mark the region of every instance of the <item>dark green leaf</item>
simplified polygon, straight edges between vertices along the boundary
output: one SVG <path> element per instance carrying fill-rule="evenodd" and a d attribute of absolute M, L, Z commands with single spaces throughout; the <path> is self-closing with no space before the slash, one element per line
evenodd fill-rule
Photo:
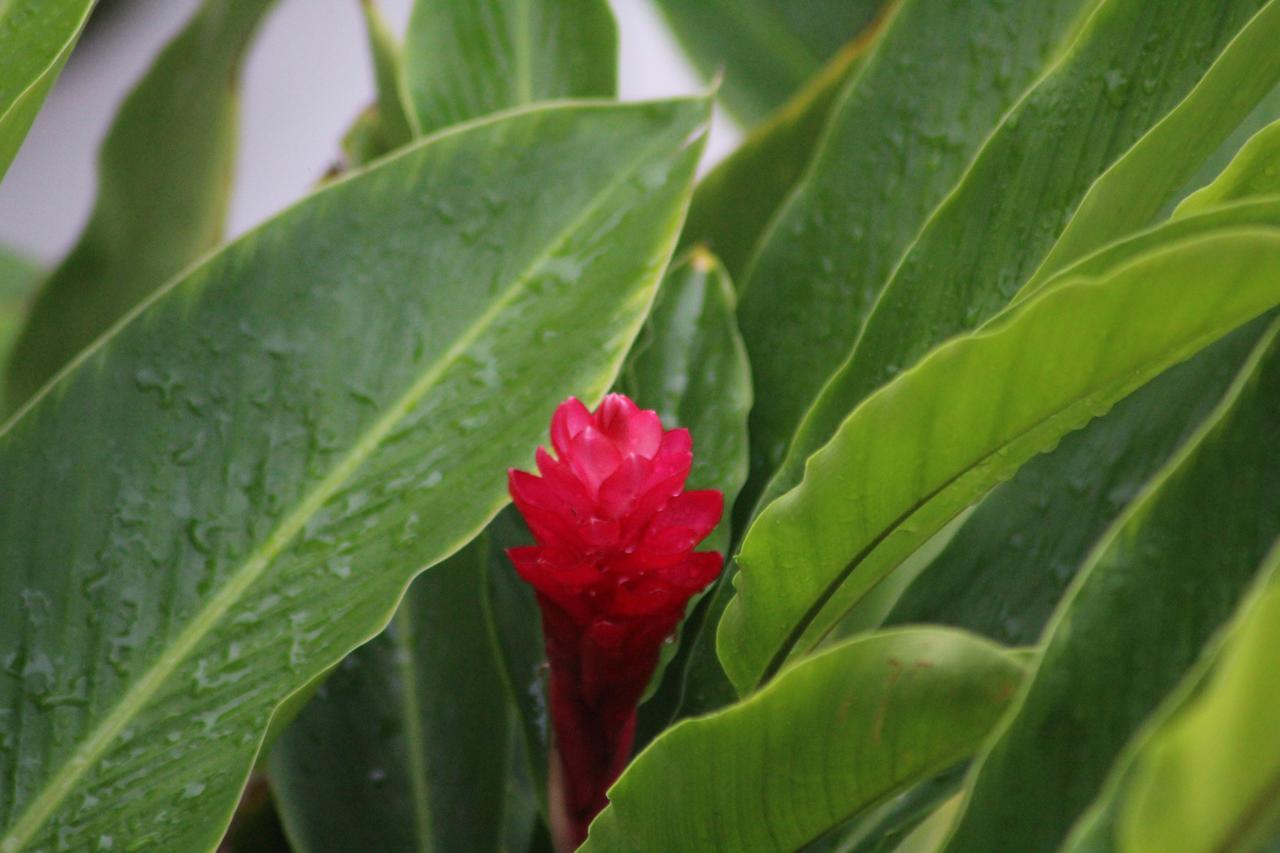
<path fill-rule="evenodd" d="M 658 738 L 635 760 L 609 792 L 610 804 L 593 823 L 583 851 L 793 850 L 885 798 L 973 753 L 998 719 L 1018 686 L 1024 667 L 1003 649 L 966 634 L 937 629 L 904 629 L 851 640 L 796 665 L 753 697 L 712 715 L 681 722 Z"/>
<path fill-rule="evenodd" d="M 271 753 L 270 777 L 291 843 L 297 851 L 406 850 L 498 850 L 509 767 L 510 713 L 481 603 L 488 543 L 483 535 L 461 552 L 414 581 L 386 631 L 348 656 L 277 742 Z"/>
<path fill-rule="evenodd" d="M 1280 704 L 1280 681 L 1273 661 L 1280 641 L 1280 549 L 1275 549 L 1258 574 L 1258 584 L 1210 650 L 1136 736 L 1113 771 L 1109 785 L 1066 847 L 1073 850 L 1117 848 L 1155 853 L 1175 849 L 1189 853 L 1257 849 L 1280 834 L 1280 749 L 1271 712 Z"/>
<path fill-rule="evenodd" d="M 797 426 L 826 380 L 849 352 L 882 287 L 928 217 L 960 178 L 971 158 L 1020 95 L 1060 53 L 1062 42 L 1078 29 L 1080 16 L 1098 0 L 1049 0 L 1011 5 L 972 0 L 940 4 L 932 0 L 903 0 L 861 68 L 838 99 L 821 142 L 806 173 L 768 229 L 741 285 L 740 322 L 751 360 L 757 400 L 751 414 L 752 473 L 736 515 L 744 523 Z"/>
<path fill-rule="evenodd" d="M 1236 125 L 1219 121 L 1216 101 L 1187 97 L 1216 59 L 1213 93 L 1231 89 L 1238 123 L 1280 77 L 1280 61 L 1262 61 L 1280 38 L 1280 3 L 1261 0 L 1229 0 L 1208 4 L 1193 0 L 1110 0 L 1102 5 L 1055 68 L 1005 117 L 959 185 L 933 216 L 886 286 L 852 352 L 828 382 L 802 422 L 760 505 L 799 482 L 805 459 L 832 436 L 842 420 L 870 393 L 952 335 L 971 329 L 1003 308 L 1035 270 L 1092 186 L 1136 142 L 1134 161 L 1165 176 L 1151 187 L 1157 211 Z M 1143 136 L 1160 122 L 1150 138 L 1160 138 L 1162 156 L 1148 166 Z M 1117 239 L 1149 223 L 1117 215 Z M 1164 127 L 1195 128 L 1197 137 L 1170 141 Z M 1256 67 L 1266 86 L 1248 80 Z M 749 349 L 754 345 L 743 320 Z M 1177 119 L 1165 115 L 1178 106 Z"/>
<path fill-rule="evenodd" d="M 274 0 L 207 0 L 190 24 L 168 45 L 120 109 L 99 155 L 99 192 L 93 214 L 74 248 L 41 288 L 4 375 L 7 413 L 14 411 L 79 352 L 148 295 L 220 240 L 229 201 L 237 136 L 238 66 L 251 35 Z"/>
<path fill-rule="evenodd" d="M 466 2 L 417 1 L 414 6 L 405 43 L 404 85 L 411 108 L 410 119 L 419 135 L 506 109 L 551 99 L 614 96 L 616 88 L 617 31 L 606 0 L 470 0 Z"/>
<path fill-rule="evenodd" d="M 35 264 L 6 249 L 0 249 L 0 373 L 4 369 L 12 346 L 25 319 L 29 301 L 41 279 L 40 270 Z"/>
<path fill-rule="evenodd" d="M 1095 798 L 1124 744 L 1183 677 L 1214 633 L 1228 620 L 1280 532 L 1280 455 L 1258 451 L 1273 446 L 1280 431 L 1280 327 L 1272 326 L 1230 394 L 1194 441 L 1179 454 L 1107 534 L 1049 625 L 1045 650 L 1027 687 L 986 754 L 976 763 L 964 812 L 946 849 L 954 851 L 1000 848 L 1033 851 L 1056 849 L 1082 810 Z"/>
<path fill-rule="evenodd" d="M 593 402 L 607 390 L 640 327 L 676 238 L 701 144 L 689 141 L 708 120 L 705 100 L 683 100 L 629 105 L 568 105 L 530 110 L 446 132 L 315 194 L 162 290 L 87 353 L 0 432 L 0 662 L 0 707 L 7 750 L 0 750 L 0 850 L 97 844 L 102 836 L 155 849 L 206 849 L 220 837 L 275 707 L 384 628 L 411 578 L 471 540 L 505 502 L 504 468 L 529 465 L 553 406 L 571 393 Z"/>
<path fill-rule="evenodd" d="M 707 77 L 724 74 L 719 94 L 736 117 L 749 126 L 763 120 L 802 87 L 840 47 L 858 35 L 891 0 L 658 0 L 658 5 L 698 69 Z"/>

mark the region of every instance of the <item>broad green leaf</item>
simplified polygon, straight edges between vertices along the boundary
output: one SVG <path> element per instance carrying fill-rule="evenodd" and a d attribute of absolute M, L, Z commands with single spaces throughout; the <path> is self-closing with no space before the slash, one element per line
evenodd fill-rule
<path fill-rule="evenodd" d="M 1239 228 L 1211 237 L 1184 240 L 1151 252 L 1096 277 L 1071 277 L 1003 313 L 977 332 L 949 342 L 869 398 L 846 420 L 833 440 L 810 459 L 802 485 L 764 509 L 748 531 L 738 558 L 737 592 L 718 630 L 720 660 L 741 693 L 775 672 L 791 653 L 811 649 L 853 604 L 948 521 L 1038 453 L 1051 449 L 1064 434 L 1080 427 L 1149 380 L 1280 301 L 1280 229 Z"/>
<path fill-rule="evenodd" d="M 1213 182 L 1186 198 L 1175 211 L 1175 217 L 1252 197 L 1280 195 L 1280 120 L 1267 126 L 1252 137 L 1241 149 L 1238 155 Z"/>
<path fill-rule="evenodd" d="M 620 388 L 644 407 L 656 409 L 667 428 L 686 426 L 693 437 L 693 461 L 687 488 L 716 489 L 723 493 L 726 507 L 731 507 L 747 474 L 746 418 L 751 404 L 750 371 L 735 319 L 736 298 L 731 280 L 722 265 L 702 248 L 695 248 L 667 273 L 650 318 L 623 371 Z M 680 631 L 680 652 L 671 660 L 675 645 L 667 645 L 656 677 L 666 676 L 659 692 L 642 707 L 638 738 L 641 745 L 668 725 L 683 697 L 691 654 L 697 671 L 688 676 L 698 681 L 715 680 L 728 687 L 715 656 L 712 630 L 703 631 L 704 624 L 714 625 L 724 604 L 717 605 L 719 582 L 704 594 L 707 604 L 696 610 Z M 727 552 L 730 544 L 730 520 L 727 510 L 724 519 L 698 549 Z"/>
<path fill-rule="evenodd" d="M 83 356 L 0 434 L 0 663 L 18 678 L 0 678 L 7 749 L 0 756 L 0 850 L 93 845 L 101 836 L 160 849 L 204 850 L 218 841 L 274 708 L 385 626 L 411 577 L 473 539 L 505 501 L 504 468 L 529 465 L 553 406 L 571 393 L 594 402 L 608 388 L 645 315 L 678 231 L 701 144 L 689 142 L 708 119 L 705 100 L 680 100 L 629 105 L 581 104 L 526 110 L 445 132 L 315 194 L 166 287 Z"/>
<path fill-rule="evenodd" d="M 1050 62 L 1096 0 L 1057 0 L 1011 5 L 972 0 L 940 4 L 932 0 L 902 0 L 861 67 L 839 97 L 807 171 L 763 236 L 741 285 L 740 324 L 751 359 L 757 399 L 751 414 L 752 473 L 736 516 L 744 523 L 770 475 L 782 458 L 793 433 L 830 374 L 850 350 L 880 290 L 934 208 L 944 199 L 993 127 Z"/>
<path fill-rule="evenodd" d="M 41 279 L 39 267 L 19 255 L 8 250 L 0 248 L 0 372 L 7 362 L 11 347 L 25 318 L 29 300 Z"/>
<path fill-rule="evenodd" d="M 1216 414 L 1114 526 L 1097 548 L 1046 630 L 1046 648 L 1028 684 L 986 752 L 976 763 L 964 812 L 946 849 L 954 851 L 1002 848 L 1032 851 L 1056 849 L 1078 816 L 1098 794 L 1109 771 L 1128 740 L 1185 675 L 1215 632 L 1229 619 L 1280 531 L 1280 517 L 1273 510 L 1280 497 L 1280 455 L 1258 451 L 1273 445 L 1280 430 L 1280 326 L 1273 326 Z"/>
<path fill-rule="evenodd" d="M 1124 235 L 1150 225 L 1184 185 L 1261 100 L 1280 83 L 1280 52 L 1274 49 L 1280 37 L 1280 3 L 1269 3 L 1242 29 L 1181 103 L 1160 121 L 1096 181 L 1080 203 L 1073 217 L 1027 286 L 1029 290 L 1079 258 Z M 1155 64 L 1137 68 L 1137 79 L 1124 81 L 1122 85 L 1147 87 L 1166 72 Z M 1223 23 L 1232 28 L 1231 15 L 1222 14 Z M 1246 10 L 1258 4 L 1236 4 Z"/>
<path fill-rule="evenodd" d="M 93 6 L 93 0 L 8 0 L 0 6 L 0 180 L 4 176 L 42 104 L 65 64 Z"/>
<path fill-rule="evenodd" d="M 681 246 L 704 245 L 717 255 L 735 283 L 740 282 L 757 243 L 776 212 L 803 175 L 839 93 L 859 69 L 881 28 L 873 26 L 839 51 L 812 79 L 766 121 L 752 131 L 738 148 L 698 183 L 681 239 Z"/>
<path fill-rule="evenodd" d="M 93 214 L 75 246 L 42 286 L 4 375 L 7 414 L 23 403 L 79 352 L 167 280 L 220 241 L 229 202 L 237 136 L 238 66 L 252 34 L 273 0 L 206 0 L 190 24 L 168 45 L 123 104 L 99 154 L 99 191 Z"/>
<path fill-rule="evenodd" d="M 293 848 L 298 851 L 405 850 L 498 850 L 509 763 L 509 711 L 481 602 L 488 542 L 483 535 L 456 555 L 415 580 L 387 630 L 345 658 L 271 750 L 270 778 Z"/>
<path fill-rule="evenodd" d="M 1066 436 L 1054 452 L 1032 460 L 984 500 L 948 547 L 909 588 L 886 619 L 888 624 L 938 622 L 969 629 L 1008 644 L 1033 644 L 1093 545 L 1219 402 L 1269 321 L 1262 317 L 1157 378 L 1080 431 Z M 1096 275 L 1122 261 L 1166 243 L 1243 225 L 1280 225 L 1280 200 L 1234 205 L 1172 222 L 1111 246 L 1074 267 L 1071 275 Z"/>
<path fill-rule="evenodd" d="M 732 113 L 747 127 L 762 121 L 804 85 L 840 47 L 860 33 L 891 0 L 658 0 L 657 4 L 697 68 L 706 76 L 723 74 L 719 95 Z"/>
<path fill-rule="evenodd" d="M 1278 3 L 1261 0 L 1227 0 L 1208 4 L 1193 0 L 1105 0 L 1059 62 L 1002 121 L 960 183 L 936 211 L 883 290 L 851 353 L 833 374 L 800 425 L 760 505 L 799 482 L 805 459 L 833 435 L 844 418 L 866 396 L 951 336 L 976 327 L 1007 304 L 1044 258 L 1096 179 L 1188 95 L 1224 50 L 1248 61 L 1224 63 L 1242 73 L 1258 50 L 1257 39 L 1233 39 L 1248 24 L 1251 32 L 1268 34 L 1266 51 L 1280 35 Z M 1180 176 L 1173 189 L 1201 164 L 1199 152 L 1217 145 L 1189 145 L 1190 170 L 1155 164 Z M 1221 143 L 1236 125 L 1210 125 L 1200 131 Z M 1249 113 L 1251 88 L 1241 85 L 1241 115 Z M 744 318 L 743 326 L 749 349 L 753 344 Z"/>
<path fill-rule="evenodd" d="M 1259 583 L 1220 638 L 1221 646 L 1199 662 L 1129 746 L 1113 773 L 1107 791 L 1093 809 L 1104 809 L 1092 838 L 1075 836 L 1073 849 L 1119 849 L 1157 853 L 1174 849 L 1191 853 L 1257 849 L 1280 833 L 1280 745 L 1276 737 L 1273 712 L 1280 703 L 1280 683 L 1274 665 L 1274 654 L 1280 639 L 1280 551 L 1276 549 L 1258 574 Z"/>
<path fill-rule="evenodd" d="M 606 0 L 476 0 L 464 3 L 417 0 L 410 19 L 404 53 L 404 86 L 410 106 L 410 121 L 419 134 L 513 107 L 559 98 L 612 97 L 616 92 L 617 28 Z"/>
<path fill-rule="evenodd" d="M 851 640 L 795 665 L 755 696 L 715 714 L 683 721 L 659 737 L 631 765 L 609 792 L 610 805 L 594 820 L 584 851 L 639 850 L 793 850 L 887 797 L 973 753 L 1007 707 L 1024 669 L 1007 651 L 970 635 L 938 629 L 904 629 Z"/>

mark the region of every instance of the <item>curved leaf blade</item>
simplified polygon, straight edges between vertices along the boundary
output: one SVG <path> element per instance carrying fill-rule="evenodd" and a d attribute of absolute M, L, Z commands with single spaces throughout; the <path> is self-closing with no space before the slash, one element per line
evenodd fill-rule
<path fill-rule="evenodd" d="M 737 594 L 721 623 L 717 640 L 721 661 L 741 693 L 776 671 L 789 654 L 813 646 L 861 596 L 955 515 L 1024 464 L 1164 370 L 1280 302 L 1279 231 L 1239 229 L 1214 237 L 1173 243 L 1096 278 L 1069 278 L 1032 299 L 1014 306 L 975 334 L 953 340 L 865 401 L 843 424 L 834 439 L 811 458 L 801 485 L 766 508 L 749 529 L 738 557 Z"/>
<path fill-rule="evenodd" d="M 41 279 L 41 272 L 37 266 L 19 255 L 0 247 L 0 372 L 4 369 L 12 346 L 25 319 L 29 301 Z"/>
<path fill-rule="evenodd" d="M 1023 666 L 1005 650 L 968 635 L 937 629 L 908 629 L 867 636 L 841 644 L 794 666 L 758 694 L 713 715 L 687 720 L 668 730 L 635 759 L 609 793 L 610 804 L 594 821 L 583 850 L 794 850 L 875 803 L 973 753 L 1000 716 L 1020 682 Z"/>
<path fill-rule="evenodd" d="M 230 199 L 238 126 L 238 68 L 248 42 L 274 0 L 206 0 L 188 26 L 166 47 L 120 109 L 99 154 L 99 195 L 90 220 L 73 249 L 42 286 L 4 374 L 6 414 L 12 413 L 79 352 L 169 278 L 220 241 Z"/>
<path fill-rule="evenodd" d="M 272 748 L 269 769 L 272 789 L 293 849 L 298 851 L 403 850 L 498 850 L 510 755 L 510 716 L 481 602 L 488 542 L 484 535 L 413 582 L 387 630 L 346 657 Z"/>
<path fill-rule="evenodd" d="M 4 176 L 42 104 L 66 62 L 93 6 L 93 0 L 13 0 L 0 9 L 0 180 Z"/>
<path fill-rule="evenodd" d="M 1218 206 L 1255 197 L 1280 195 L 1280 120 L 1262 129 L 1248 140 L 1228 166 L 1213 182 L 1184 199 L 1175 212 L 1177 217 Z"/>
<path fill-rule="evenodd" d="M 617 30 L 606 0 L 479 0 L 463 3 L 421 1 L 414 4 L 405 43 L 403 79 L 415 131 L 421 134 L 513 107 L 560 98 L 612 97 L 616 91 Z"/>
<path fill-rule="evenodd" d="M 1272 511 L 1280 497 L 1280 457 L 1257 449 L 1273 444 L 1280 427 L 1280 326 L 1273 325 L 1216 414 L 1100 543 L 1046 631 L 1046 647 L 1021 696 L 972 773 L 965 808 L 946 850 L 983 850 L 996 843 L 1030 851 L 1057 849 L 1081 812 L 1094 800 L 1125 744 L 1191 668 L 1214 633 L 1228 621 L 1280 531 L 1280 517 Z"/>
<path fill-rule="evenodd" d="M 856 343 L 806 413 L 760 505 L 798 483 L 807 457 L 832 437 L 844 418 L 868 395 L 951 336 L 974 328 L 1006 306 L 1048 253 L 1096 179 L 1189 94 L 1225 49 L 1242 61 L 1227 63 L 1233 74 L 1248 74 L 1254 56 L 1280 37 L 1274 3 L 1263 0 L 1233 0 L 1209 5 L 1189 0 L 1109 0 L 1099 6 L 1079 36 L 1054 67 L 1000 123 L 951 195 L 934 213 L 880 295 Z M 1211 125 L 1201 130 L 1221 142 L 1235 125 Z M 1268 37 L 1236 43 L 1233 37 L 1245 26 Z M 1244 113 L 1252 106 L 1247 97 L 1258 89 L 1240 86 Z M 1170 168 L 1180 184 L 1187 174 Z M 1189 144 L 1186 151 L 1194 154 L 1201 149 Z M 1266 5 L 1268 14 L 1254 17 Z"/>
<path fill-rule="evenodd" d="M 1038 78 L 1096 0 L 1058 0 L 1002 6 L 979 0 L 941 4 L 927 0 L 902 0 L 857 74 L 839 96 L 807 171 L 765 233 L 741 284 L 740 324 L 751 357 L 758 398 L 751 414 L 752 473 L 736 516 L 744 524 L 776 466 L 781 462 L 795 430 L 834 369 L 850 351 L 883 286 L 935 207 L 945 198 L 990 133 L 1028 85 Z"/>
<path fill-rule="evenodd" d="M 1082 430 L 1066 436 L 1057 450 L 1028 462 L 1011 481 L 998 487 L 982 502 L 948 546 L 908 588 L 889 615 L 887 624 L 937 622 L 971 630 L 1007 644 L 1035 644 L 1049 618 L 1096 542 L 1153 477 L 1215 409 L 1270 321 L 1263 317 L 1234 332 L 1185 363 L 1170 369 Z M 1071 268 L 1070 275 L 1093 276 L 1161 245 L 1237 226 L 1280 226 L 1280 200 L 1236 204 L 1173 221 L 1105 249 Z"/>
<path fill-rule="evenodd" d="M 448 131 L 312 196 L 162 291 L 37 397 L 0 435 L 0 662 L 22 676 L 0 678 L 0 707 L 11 708 L 15 747 L 0 753 L 0 851 L 48 844 L 54 836 L 88 843 L 103 832 L 166 848 L 212 847 L 221 833 L 274 708 L 384 626 L 411 577 L 470 541 L 506 500 L 502 470 L 529 464 L 551 408 L 570 393 L 596 400 L 607 389 L 642 321 L 676 236 L 701 144 L 687 141 L 706 123 L 706 102 L 689 100 L 619 106 L 587 104 L 528 110 Z M 566 315 L 578 321 L 571 333 L 558 327 Z"/>

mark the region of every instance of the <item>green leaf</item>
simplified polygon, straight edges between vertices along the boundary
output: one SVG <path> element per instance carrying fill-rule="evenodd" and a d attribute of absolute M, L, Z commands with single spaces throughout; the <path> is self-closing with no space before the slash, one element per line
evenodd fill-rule
<path fill-rule="evenodd" d="M 376 94 L 376 101 L 359 116 L 345 135 L 342 144 L 349 165 L 362 166 L 410 142 L 415 136 L 408 116 L 402 73 L 402 51 L 398 40 L 376 5 L 376 0 L 362 0 L 366 37 L 372 62 Z"/>
<path fill-rule="evenodd" d="M 1262 317 L 1157 378 L 1080 431 L 1066 436 L 1054 452 L 1032 460 L 984 500 L 948 547 L 906 591 L 886 620 L 888 624 L 939 622 L 975 631 L 1007 644 L 1036 643 L 1047 620 L 1096 541 L 1219 402 L 1269 321 Z M 1093 275 L 1158 246 L 1236 226 L 1280 224 L 1280 199 L 1240 204 L 1171 222 L 1105 249 L 1073 268 L 1071 275 Z"/>
<path fill-rule="evenodd" d="M 1064 434 L 1078 428 L 1157 375 L 1280 301 L 1280 229 L 1225 229 L 1219 236 L 1181 241 L 1138 257 L 1098 277 L 1072 277 L 1009 309 L 977 332 L 951 341 L 866 400 L 843 424 L 834 439 L 811 458 L 801 485 L 765 509 L 749 529 L 738 558 L 737 594 L 719 627 L 718 646 L 722 663 L 741 693 L 774 673 L 790 653 L 811 649 L 855 602 L 952 518 L 1036 454 L 1052 448 Z"/>
<path fill-rule="evenodd" d="M 25 319 L 28 303 L 41 279 L 41 273 L 37 266 L 19 255 L 0 247 L 0 372 L 7 362 L 12 345 Z"/>
<path fill-rule="evenodd" d="M 741 286 L 740 323 L 751 359 L 757 399 L 751 414 L 752 472 L 736 517 L 744 524 L 771 472 L 782 459 L 794 431 L 833 370 L 848 353 L 881 288 L 931 212 L 953 187 L 972 157 L 1008 109 L 1060 51 L 1062 42 L 1079 27 L 1078 18 L 1098 0 L 1054 0 L 1010 6 L 975 0 L 939 4 L 933 0 L 903 0 L 860 69 L 837 100 L 811 164 L 763 236 Z"/>
<path fill-rule="evenodd" d="M 419 134 L 506 109 L 555 98 L 612 97 L 616 90 L 617 34 L 614 19 L 606 0 L 479 0 L 463 3 L 418 0 L 414 5 L 406 37 L 404 61 L 404 84 L 410 106 L 410 120 Z"/>
<path fill-rule="evenodd" d="M 533 540 L 517 510 L 509 505 L 493 521 L 488 528 L 489 550 L 487 561 L 488 575 L 485 603 L 488 624 L 497 650 L 500 669 L 509 700 L 516 711 L 527 774 L 540 810 L 545 820 L 547 813 L 547 781 L 550 741 L 546 686 L 547 667 L 538 605 L 532 588 L 519 577 L 506 554 L 507 549 L 532 544 Z"/>
<path fill-rule="evenodd" d="M 833 435 L 841 422 L 866 396 L 951 336 L 976 327 L 1007 304 L 1044 258 L 1096 179 L 1192 91 L 1211 64 L 1227 49 L 1237 60 L 1257 54 L 1257 39 L 1232 39 L 1247 23 L 1252 34 L 1268 33 L 1266 51 L 1279 36 L 1275 2 L 1232 0 L 1208 4 L 1193 0 L 1112 0 L 1102 4 L 1056 66 L 1002 121 L 959 184 L 933 215 L 886 285 L 851 353 L 833 374 L 804 418 L 759 506 L 799 481 L 806 458 Z M 1203 134 L 1223 141 L 1235 125 L 1202 127 Z M 1153 168 L 1171 170 L 1181 184 L 1189 174 L 1160 161 Z M 1243 114 L 1251 108 L 1249 87 L 1240 86 Z M 1194 156 L 1206 147 L 1198 143 L 1185 146 Z M 1238 71 L 1250 66 L 1233 60 L 1225 65 Z M 745 318 L 743 326 L 749 349 L 754 345 Z M 1267 14 L 1253 17 L 1263 5 L 1270 5 Z M 1201 164 L 1193 156 L 1189 172 Z"/>
<path fill-rule="evenodd" d="M 1273 326 L 1217 413 L 1106 535 L 1046 630 L 1046 649 L 1028 684 L 984 756 L 974 766 L 966 808 L 946 849 L 954 851 L 1002 848 L 1033 851 L 1056 849 L 1081 811 L 1094 799 L 1126 742 L 1194 664 L 1206 642 L 1228 620 L 1280 530 L 1280 517 L 1265 508 L 1277 506 L 1280 457 L 1257 449 L 1273 445 L 1280 426 L 1280 326 Z"/>
<path fill-rule="evenodd" d="M 65 64 L 93 6 L 93 0 L 9 0 L 0 6 L 0 180 L 4 176 L 42 104 Z"/>
<path fill-rule="evenodd" d="M 1106 816 L 1094 826 L 1115 832 L 1114 836 L 1096 836 L 1091 840 L 1096 847 L 1143 851 L 1181 850 L 1189 853 L 1257 849 L 1280 832 L 1280 751 L 1270 711 L 1280 704 L 1280 683 L 1274 667 L 1274 653 L 1280 639 L 1280 552 L 1276 548 L 1258 573 L 1259 582 L 1219 640 L 1220 647 L 1202 659 L 1128 747 L 1111 778 L 1107 791 L 1092 808 L 1106 810 Z"/>
<path fill-rule="evenodd" d="M 527 110 L 442 133 L 310 197 L 165 288 L 49 386 L 0 435 L 0 663 L 20 677 L 0 677 L 0 703 L 12 744 L 0 757 L 0 850 L 93 844 L 102 835 L 159 849 L 208 849 L 222 832 L 274 708 L 385 626 L 411 577 L 473 539 L 505 501 L 504 468 L 529 465 L 553 406 L 571 393 L 593 402 L 607 390 L 642 322 L 679 229 L 701 143 L 688 141 L 708 120 L 705 100 L 681 100 L 627 105 L 581 104 Z"/>
<path fill-rule="evenodd" d="M 637 757 L 609 792 L 610 805 L 593 822 L 584 851 L 637 850 L 793 850 L 890 795 L 972 754 L 1006 708 L 1022 676 L 1023 666 L 1003 649 L 968 635 L 937 629 L 905 629 L 852 640 L 796 665 L 759 693 L 714 715 L 684 721 L 666 732 Z"/>
<path fill-rule="evenodd" d="M 726 507 L 731 507 L 747 475 L 747 416 L 752 400 L 750 373 L 735 317 L 736 298 L 731 281 L 723 266 L 704 250 L 697 247 L 667 273 L 649 321 L 623 371 L 620 388 L 645 408 L 655 408 L 667 428 L 686 426 L 693 437 L 694 456 L 687 487 L 691 489 L 717 489 L 723 493 Z M 641 745 L 668 725 L 684 695 L 688 666 L 694 664 L 688 678 L 708 687 L 716 682 L 728 686 L 714 654 L 713 630 L 702 630 L 717 621 L 724 602 L 717 603 L 723 577 L 704 594 L 707 604 L 686 621 L 680 632 L 680 652 L 671 660 L 675 645 L 667 645 L 656 677 L 667 676 L 659 692 L 642 707 L 638 738 Z M 731 525 L 727 510 L 720 524 L 698 548 L 726 553 L 731 541 Z"/>
<path fill-rule="evenodd" d="M 1236 36 L 1180 104 L 1154 126 L 1090 188 L 1063 232 L 1026 287 L 1030 290 L 1076 260 L 1120 237 L 1150 225 L 1176 194 L 1260 101 L 1280 83 L 1280 52 L 1274 49 L 1280 34 L 1280 2 L 1267 4 Z M 1145 87 L 1168 72 L 1159 68 L 1138 66 L 1138 79 L 1124 84 Z M 1230 13 L 1221 15 L 1229 33 L 1237 32 Z M 1242 12 L 1258 8 L 1258 2 L 1235 4 Z"/>
<path fill-rule="evenodd" d="M 251 36 L 273 0 L 207 0 L 189 25 L 168 45 L 123 104 L 99 154 L 99 192 L 93 214 L 75 246 L 41 288 L 4 375 L 7 414 L 23 403 L 79 352 L 167 280 L 220 241 L 229 202 L 238 128 L 238 66 Z"/>
<path fill-rule="evenodd" d="M 1242 148 L 1238 155 L 1213 182 L 1184 199 L 1175 212 L 1175 216 L 1184 216 L 1189 213 L 1253 197 L 1280 195 L 1280 120 L 1257 132 Z"/>
<path fill-rule="evenodd" d="M 488 543 L 483 535 L 461 552 L 414 581 L 387 630 L 348 656 L 272 748 L 270 779 L 292 845 L 297 851 L 404 850 L 498 850 L 509 763 L 509 712 L 481 602 Z"/>
<path fill-rule="evenodd" d="M 873 26 L 839 51 L 809 82 L 765 122 L 751 132 L 739 147 L 698 183 L 682 235 L 681 247 L 703 245 L 717 255 L 734 281 L 739 283 L 757 243 L 784 200 L 801 179 L 822 134 L 836 97 L 861 66 L 881 28 Z"/>
<path fill-rule="evenodd" d="M 891 0 L 658 0 L 658 5 L 697 68 L 704 76 L 724 75 L 719 94 L 732 113 L 748 127 L 762 121 L 804 85 L 841 46 L 859 34 Z"/>

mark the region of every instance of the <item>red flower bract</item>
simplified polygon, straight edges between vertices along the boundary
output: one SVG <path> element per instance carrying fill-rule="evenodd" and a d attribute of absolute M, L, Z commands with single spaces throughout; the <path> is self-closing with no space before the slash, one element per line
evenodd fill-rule
<path fill-rule="evenodd" d="M 682 620 L 688 600 L 717 577 L 723 564 L 720 553 L 693 551 L 721 519 L 724 498 L 718 490 L 683 491 L 692 461 L 692 441 L 686 429 L 665 430 L 655 412 L 640 409 L 625 395 L 611 393 L 594 413 L 573 397 L 557 408 L 550 427 L 556 457 L 539 448 L 536 461 L 540 476 L 516 470 L 509 471 L 510 494 L 538 544 L 507 551 L 521 577 L 535 588 L 543 618 L 543 628 L 550 669 L 550 705 L 563 799 L 573 845 L 584 839 L 589 821 L 606 804 L 605 791 L 624 767 L 631 751 L 638 702 L 657 663 L 661 644 Z"/>

